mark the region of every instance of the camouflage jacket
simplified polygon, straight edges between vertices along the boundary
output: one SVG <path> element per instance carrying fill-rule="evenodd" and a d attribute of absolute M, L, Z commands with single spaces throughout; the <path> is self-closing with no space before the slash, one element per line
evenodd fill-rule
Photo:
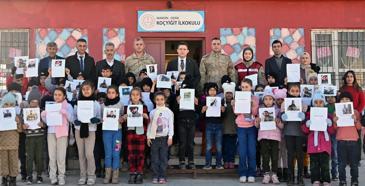
<path fill-rule="evenodd" d="M 139 73 L 142 69 L 146 69 L 146 65 L 153 64 L 155 64 L 155 62 L 154 58 L 150 55 L 146 53 L 141 57 L 137 57 L 137 56 L 134 52 L 133 54 L 127 57 L 125 63 L 125 67 L 126 73 L 131 72 L 135 74 L 136 78 L 138 77 Z"/>

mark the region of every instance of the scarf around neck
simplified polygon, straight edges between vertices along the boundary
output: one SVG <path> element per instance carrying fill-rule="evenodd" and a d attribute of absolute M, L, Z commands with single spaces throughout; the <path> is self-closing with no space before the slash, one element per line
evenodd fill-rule
<path fill-rule="evenodd" d="M 106 98 L 106 101 L 104 103 L 105 106 L 114 105 L 118 103 L 119 103 L 120 99 L 118 95 L 116 98 L 112 99 L 110 99 Z"/>

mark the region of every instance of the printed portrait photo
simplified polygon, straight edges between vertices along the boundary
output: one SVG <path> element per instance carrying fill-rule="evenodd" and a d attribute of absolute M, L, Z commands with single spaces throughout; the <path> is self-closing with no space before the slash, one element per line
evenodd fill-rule
<path fill-rule="evenodd" d="M 114 110 L 110 110 L 109 112 L 108 110 L 106 117 L 109 118 L 116 118 L 116 111 Z"/>
<path fill-rule="evenodd" d="M 11 118 L 12 116 L 12 112 L 11 114 L 10 110 L 7 110 L 3 111 L 3 118 Z"/>
<path fill-rule="evenodd" d="M 129 107 L 129 109 L 131 114 L 129 114 L 129 117 L 141 117 L 142 115 L 143 114 L 139 113 L 139 107 L 135 106 L 133 106 Z"/>
<path fill-rule="evenodd" d="M 294 101 L 296 100 L 292 100 L 290 105 L 288 106 L 287 110 L 290 111 L 300 111 L 300 109 L 299 104 Z"/>
<path fill-rule="evenodd" d="M 272 112 L 266 111 L 265 110 L 262 114 L 261 118 L 263 118 L 263 121 L 266 122 L 274 121 L 274 113 Z"/>
<path fill-rule="evenodd" d="M 34 112 L 32 111 L 34 110 L 29 110 L 29 112 L 28 110 L 26 114 L 25 112 L 26 116 L 26 120 L 29 121 L 34 121 L 38 119 L 38 115 Z"/>

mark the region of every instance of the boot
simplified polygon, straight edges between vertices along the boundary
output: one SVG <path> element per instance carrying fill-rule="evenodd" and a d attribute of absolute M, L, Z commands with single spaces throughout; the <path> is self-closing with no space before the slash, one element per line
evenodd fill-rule
<path fill-rule="evenodd" d="M 9 181 L 7 177 L 5 176 L 2 177 L 2 182 L 1 186 L 8 186 L 8 181 Z"/>
<path fill-rule="evenodd" d="M 298 183 L 298 185 L 303 186 L 304 186 L 304 183 L 303 176 L 299 175 L 297 179 Z"/>
<path fill-rule="evenodd" d="M 294 176 L 290 175 L 288 175 L 287 184 L 288 186 L 292 186 L 295 185 L 294 178 Z"/>
<path fill-rule="evenodd" d="M 116 184 L 119 183 L 119 169 L 115 169 L 117 170 L 113 170 L 112 179 L 112 184 Z"/>
<path fill-rule="evenodd" d="M 105 184 L 111 183 L 110 182 L 111 178 L 111 174 L 112 170 L 111 168 L 105 168 L 105 176 L 103 182 Z"/>
<path fill-rule="evenodd" d="M 143 184 L 143 175 L 141 174 L 137 174 L 135 181 L 135 184 Z"/>
<path fill-rule="evenodd" d="M 283 177 L 283 169 L 282 168 L 278 168 L 277 173 L 278 178 L 282 183 L 283 179 L 282 181 Z"/>
<path fill-rule="evenodd" d="M 136 174 L 131 173 L 129 177 L 128 184 L 134 184 L 136 179 Z"/>
<path fill-rule="evenodd" d="M 283 182 L 286 182 L 288 179 L 288 168 L 283 168 L 283 173 L 282 171 L 283 178 Z"/>
<path fill-rule="evenodd" d="M 304 178 L 308 178 L 306 179 L 310 178 L 310 174 L 307 166 L 305 166 L 304 169 L 304 176 L 303 174 Z"/>
<path fill-rule="evenodd" d="M 10 177 L 10 179 L 9 186 L 16 186 L 16 177 Z"/>

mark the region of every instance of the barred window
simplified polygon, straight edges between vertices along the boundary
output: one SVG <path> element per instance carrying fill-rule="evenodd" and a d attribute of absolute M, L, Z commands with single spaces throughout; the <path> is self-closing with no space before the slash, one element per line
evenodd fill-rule
<path fill-rule="evenodd" d="M 347 30 L 325 29 L 316 29 L 311 31 L 312 47 L 312 61 L 321 67 L 321 73 L 328 73 L 332 74 L 332 82 L 339 87 L 343 84 L 342 78 L 346 71 L 351 70 L 355 71 L 358 82 L 363 89 L 365 89 L 365 81 L 364 83 L 365 75 L 365 30 Z"/>

